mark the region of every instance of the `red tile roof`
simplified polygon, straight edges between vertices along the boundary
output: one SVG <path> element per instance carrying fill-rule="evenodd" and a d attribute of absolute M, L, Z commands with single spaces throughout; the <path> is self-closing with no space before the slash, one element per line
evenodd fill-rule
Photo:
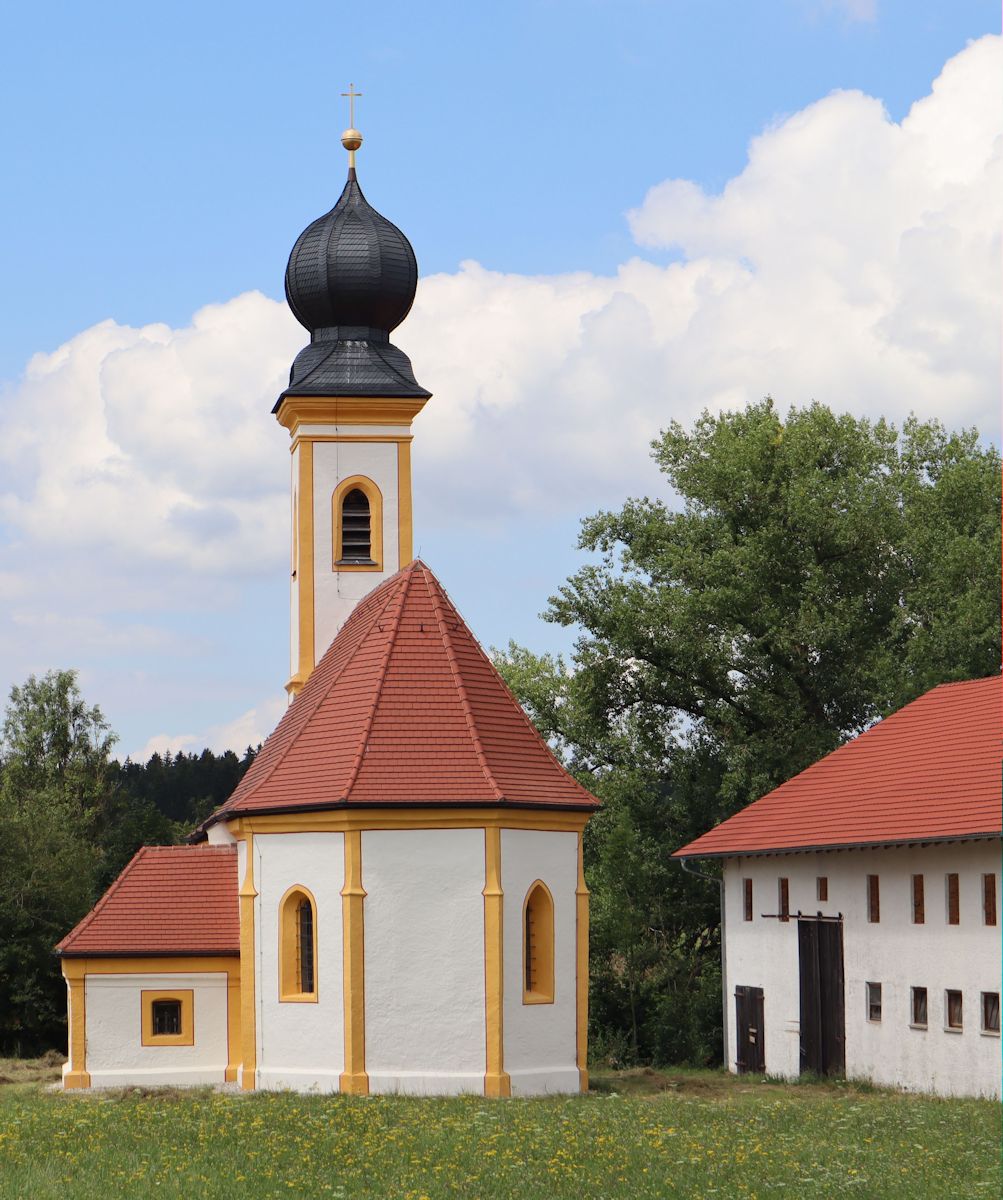
<path fill-rule="evenodd" d="M 181 955 L 234 955 L 239 953 L 237 854 L 234 846 L 145 847 L 140 849 L 90 913 L 56 946 L 57 951 L 65 956 L 135 955 L 140 956 Z"/>
<path fill-rule="evenodd" d="M 242 813 L 354 805 L 511 805 L 591 809 L 599 802 L 562 767 L 516 701 L 428 567 L 418 559 L 360 601 L 234 792 L 207 824 Z"/>
<path fill-rule="evenodd" d="M 715 857 L 779 850 L 941 840 L 1001 834 L 1001 754 L 1003 679 L 997 677 L 937 686 L 675 853 L 676 857 Z"/>

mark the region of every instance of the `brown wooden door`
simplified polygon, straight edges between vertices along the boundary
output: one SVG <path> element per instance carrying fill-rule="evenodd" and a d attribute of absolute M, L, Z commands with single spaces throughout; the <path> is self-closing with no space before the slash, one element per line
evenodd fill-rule
<path fill-rule="evenodd" d="M 763 988 L 737 985 L 735 993 L 737 1042 L 737 1069 L 739 1073 L 765 1073 L 764 998 Z"/>
<path fill-rule="evenodd" d="M 821 1075 L 843 1075 L 845 1071 L 845 1018 L 843 962 L 843 920 L 801 918 L 798 923 L 799 939 L 800 1005 L 800 1066 L 802 1072 L 811 1071 Z"/>

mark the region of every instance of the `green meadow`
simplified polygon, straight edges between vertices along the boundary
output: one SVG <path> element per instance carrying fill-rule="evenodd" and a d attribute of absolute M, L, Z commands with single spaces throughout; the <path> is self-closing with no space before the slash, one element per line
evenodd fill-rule
<path fill-rule="evenodd" d="M 0 1062 L 0 1151 L 0 1198 L 79 1200 L 153 1196 L 245 1200 L 250 1197 L 321 1197 L 414 1200 L 497 1198 L 503 1200 L 687 1197 L 857 1197 L 917 1200 L 999 1195 L 1000 1191 L 1000 1113 L 997 1104 L 972 1100 L 948 1101 L 894 1094 L 846 1084 L 808 1083 L 791 1086 L 709 1072 L 630 1072 L 600 1075 L 588 1097 L 521 1100 L 306 1097 L 289 1093 L 246 1095 L 199 1090 L 65 1095 L 45 1088 L 53 1069 Z"/>

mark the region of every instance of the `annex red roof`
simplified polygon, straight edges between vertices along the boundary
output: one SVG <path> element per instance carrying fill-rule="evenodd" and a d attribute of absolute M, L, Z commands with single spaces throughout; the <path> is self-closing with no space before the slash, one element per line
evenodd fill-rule
<path fill-rule="evenodd" d="M 206 824 L 237 814 L 352 805 L 509 805 L 591 809 L 599 802 L 561 766 L 502 680 L 428 567 L 417 559 L 360 601 L 230 798 Z"/>
<path fill-rule="evenodd" d="M 1003 732 L 1003 679 L 997 677 L 937 686 L 675 853 L 674 857 L 720 857 L 779 850 L 943 840 L 1001 834 L 1001 736 Z"/>
<path fill-rule="evenodd" d="M 235 955 L 239 953 L 237 854 L 234 846 L 141 847 L 94 908 L 55 948 L 66 957 L 117 955 L 158 956 L 165 955 Z"/>

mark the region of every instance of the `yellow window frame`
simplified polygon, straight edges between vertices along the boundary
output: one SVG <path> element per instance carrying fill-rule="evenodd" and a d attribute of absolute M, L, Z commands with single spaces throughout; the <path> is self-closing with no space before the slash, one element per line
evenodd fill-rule
<path fill-rule="evenodd" d="M 332 495 L 332 569 L 342 572 L 383 572 L 383 498 L 380 489 L 372 479 L 358 474 L 345 479 L 337 487 Z M 352 490 L 361 490 L 369 500 L 370 514 L 370 555 L 373 564 L 343 564 L 342 529 L 342 506 L 345 498 Z"/>
<path fill-rule="evenodd" d="M 522 957 L 523 977 L 523 1004 L 554 1004 L 555 989 L 554 966 L 554 904 L 551 892 L 543 880 L 537 879 L 528 889 L 523 905 L 522 916 L 523 953 Z M 527 987 L 527 965 L 532 962 L 531 987 Z"/>
<path fill-rule="evenodd" d="M 317 950 L 318 911 L 316 901 L 312 893 L 301 885 L 295 884 L 284 893 L 279 905 L 279 1001 L 285 1003 L 318 1003 L 319 965 Z M 312 906 L 312 938 L 314 986 L 312 991 L 303 991 L 301 984 L 301 968 L 298 913 L 299 905 L 304 899 Z"/>
<path fill-rule="evenodd" d="M 194 989 L 166 990 L 142 989 L 141 994 L 141 1042 L 143 1046 L 194 1046 Z M 153 1007 L 157 1001 L 176 1001 L 180 1002 L 181 1018 L 181 1031 L 177 1034 L 154 1034 L 153 1017 Z"/>

